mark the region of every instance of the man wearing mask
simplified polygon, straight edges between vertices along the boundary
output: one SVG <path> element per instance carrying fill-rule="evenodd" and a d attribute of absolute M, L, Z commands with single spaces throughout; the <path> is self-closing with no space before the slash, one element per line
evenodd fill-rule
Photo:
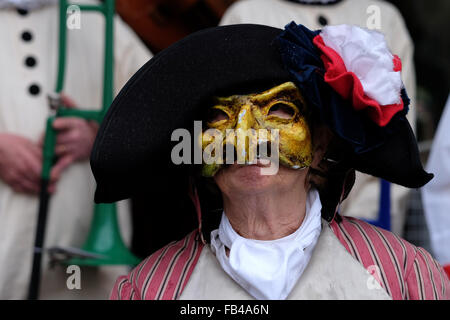
<path fill-rule="evenodd" d="M 404 83 L 411 101 L 410 110 L 407 117 L 414 131 L 415 129 L 416 116 L 415 97 L 415 74 L 413 56 L 413 43 L 400 12 L 390 3 L 380 0 L 240 0 L 231 5 L 222 18 L 220 25 L 248 23 L 261 24 L 279 28 L 283 28 L 287 24 L 293 20 L 314 30 L 320 29 L 327 25 L 351 24 L 375 30 L 383 33 L 391 51 L 401 58 L 403 70 L 402 75 Z M 340 209 L 343 215 L 376 220 L 378 215 L 380 192 L 380 180 L 376 178 L 358 172 L 353 193 L 349 196 L 349 200 L 345 201 Z M 398 185 L 391 185 L 391 230 L 398 235 L 402 236 L 405 217 L 408 189 Z"/>

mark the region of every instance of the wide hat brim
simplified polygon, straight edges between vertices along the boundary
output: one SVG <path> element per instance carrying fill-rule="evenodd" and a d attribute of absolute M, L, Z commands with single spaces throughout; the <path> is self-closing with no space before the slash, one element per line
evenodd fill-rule
<path fill-rule="evenodd" d="M 171 134 L 176 128 L 192 128 L 194 119 L 201 119 L 211 98 L 218 95 L 241 94 L 257 92 L 294 79 L 283 65 L 275 39 L 283 30 L 266 26 L 242 24 L 208 29 L 192 34 L 156 55 L 139 70 L 127 83 L 113 102 L 100 127 L 91 156 L 91 167 L 97 183 L 95 202 L 113 202 L 128 198 L 143 191 L 176 184 L 177 169 L 180 174 L 185 171 L 171 164 L 170 151 L 172 147 Z M 407 187 L 421 187 L 433 177 L 424 171 L 420 160 L 414 135 L 406 121 L 401 129 L 379 148 L 362 155 L 350 155 L 348 161 L 355 169 Z"/>

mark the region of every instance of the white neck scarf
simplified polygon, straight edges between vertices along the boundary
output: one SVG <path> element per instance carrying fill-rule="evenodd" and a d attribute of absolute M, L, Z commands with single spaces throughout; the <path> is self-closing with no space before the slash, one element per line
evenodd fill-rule
<path fill-rule="evenodd" d="M 266 241 L 243 238 L 234 231 L 224 212 L 219 228 L 211 232 L 211 247 L 215 253 L 218 260 L 225 272 L 246 290 L 250 294 L 258 299 L 286 299 L 303 272 L 309 261 L 321 231 L 321 204 L 318 192 L 311 189 L 307 196 L 305 217 L 300 227 L 293 233 L 280 239 Z M 225 247 L 230 249 L 229 258 L 226 254 Z"/>
<path fill-rule="evenodd" d="M 32 11 L 30 10 L 35 10 L 47 5 L 54 5 L 58 3 L 58 0 L 0 0 L 0 9 L 15 8 L 17 8 Z"/>

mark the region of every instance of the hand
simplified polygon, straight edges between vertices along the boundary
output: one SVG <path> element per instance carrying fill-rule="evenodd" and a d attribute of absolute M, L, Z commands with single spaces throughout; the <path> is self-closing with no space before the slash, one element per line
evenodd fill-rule
<path fill-rule="evenodd" d="M 52 179 L 58 180 L 63 170 L 73 163 L 79 161 L 87 160 L 89 158 L 91 151 L 98 129 L 98 124 L 94 122 L 89 122 L 83 119 L 74 117 L 69 117 L 65 118 L 56 118 L 53 124 L 54 129 L 58 131 L 55 149 L 55 153 L 59 159 L 52 169 L 51 176 Z"/>
<path fill-rule="evenodd" d="M 61 93 L 60 96 L 61 102 L 64 106 L 66 108 L 71 109 L 75 109 L 77 105 L 76 105 L 75 101 L 70 98 L 70 97 L 63 93 Z"/>
<path fill-rule="evenodd" d="M 42 152 L 40 147 L 28 139 L 24 137 L 12 134 L 2 133 L 0 135 L 0 179 L 10 186 L 15 192 L 30 194 L 38 194 L 40 187 L 40 177 L 42 165 Z"/>

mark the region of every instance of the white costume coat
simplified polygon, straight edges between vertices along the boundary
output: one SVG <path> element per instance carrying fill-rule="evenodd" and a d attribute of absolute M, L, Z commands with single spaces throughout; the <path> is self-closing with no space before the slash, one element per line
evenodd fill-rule
<path fill-rule="evenodd" d="M 0 131 L 24 136 L 36 142 L 44 131 L 49 110 L 46 95 L 54 90 L 56 81 L 58 49 L 58 6 L 52 5 L 21 15 L 14 9 L 0 10 Z M 30 274 L 38 207 L 38 197 L 15 193 L 8 185 L 0 181 L 0 299 L 21 299 L 26 297 Z M 72 164 L 64 171 L 50 202 L 45 239 L 45 247 L 58 246 L 80 247 L 85 240 L 91 223 L 95 185 L 88 162 Z M 67 65 L 64 92 L 82 108 L 100 108 L 102 96 L 104 27 L 103 18 L 99 13 L 82 12 L 80 29 L 68 30 Z M 43 265 L 43 277 L 41 283 L 41 298 L 62 298 L 66 297 L 95 298 L 106 298 L 118 273 L 124 272 L 115 268 L 83 269 L 81 276 L 82 289 L 69 291 L 66 286 L 67 275 L 62 267 L 50 270 L 45 258 Z M 125 83 L 150 57 L 150 53 L 128 26 L 117 17 L 115 24 L 115 66 L 114 75 L 116 94 Z M 130 226 L 123 223 L 130 218 L 127 210 L 120 210 L 119 218 L 125 238 L 129 238 Z M 25 61 L 28 57 L 34 58 L 36 63 L 33 67 L 26 66 Z M 28 90 L 33 85 L 40 91 L 33 95 Z M 86 0 L 77 3 L 93 2 Z"/>

